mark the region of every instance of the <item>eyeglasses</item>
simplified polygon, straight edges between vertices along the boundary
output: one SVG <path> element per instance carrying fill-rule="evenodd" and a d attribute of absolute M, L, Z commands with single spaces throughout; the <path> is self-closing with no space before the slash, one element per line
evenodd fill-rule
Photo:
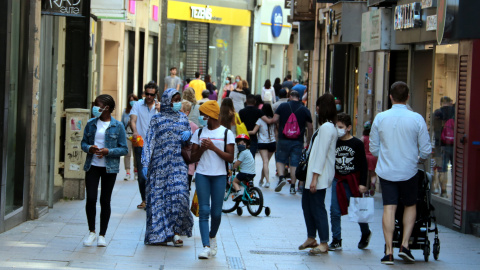
<path fill-rule="evenodd" d="M 154 96 L 157 94 L 153 93 L 145 93 L 145 96 Z"/>

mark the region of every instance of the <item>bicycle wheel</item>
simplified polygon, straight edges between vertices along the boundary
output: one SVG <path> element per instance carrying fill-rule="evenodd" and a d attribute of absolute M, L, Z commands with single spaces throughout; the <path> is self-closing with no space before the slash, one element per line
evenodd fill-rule
<path fill-rule="evenodd" d="M 232 191 L 233 189 L 231 185 L 225 192 L 223 205 L 222 208 L 222 212 L 225 213 L 230 213 L 234 211 L 239 205 L 240 201 L 233 201 L 233 193 Z"/>
<path fill-rule="evenodd" d="M 250 188 L 249 192 L 250 200 L 246 202 L 248 211 L 252 216 L 256 216 L 260 214 L 263 208 L 263 202 L 264 204 L 263 198 L 263 194 L 261 190 L 257 187 L 252 187 L 254 188 Z"/>

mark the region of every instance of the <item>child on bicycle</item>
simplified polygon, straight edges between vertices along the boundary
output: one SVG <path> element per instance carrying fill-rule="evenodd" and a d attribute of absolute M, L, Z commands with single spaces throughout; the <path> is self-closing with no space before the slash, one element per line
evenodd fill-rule
<path fill-rule="evenodd" d="M 235 190 L 233 201 L 241 198 L 244 192 L 240 185 L 240 181 L 246 182 L 254 180 L 255 174 L 255 161 L 252 154 L 248 149 L 250 144 L 250 140 L 249 136 L 244 134 L 239 134 L 235 140 L 237 145 L 238 151 L 237 161 L 233 164 L 233 169 L 239 168 L 239 171 L 233 181 L 233 187 Z"/>

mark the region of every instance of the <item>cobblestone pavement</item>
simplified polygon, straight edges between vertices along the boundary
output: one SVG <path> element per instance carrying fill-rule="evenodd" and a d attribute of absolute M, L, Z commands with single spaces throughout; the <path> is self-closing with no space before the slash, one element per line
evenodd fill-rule
<path fill-rule="evenodd" d="M 342 217 L 343 250 L 322 255 L 310 256 L 307 251 L 300 251 L 296 248 L 306 239 L 306 230 L 300 203 L 301 195 L 289 195 L 288 185 L 279 193 L 273 192 L 274 182 L 269 189 L 262 188 L 265 199 L 265 204 L 271 208 L 271 215 L 267 218 L 263 212 L 257 217 L 250 216 L 244 207 L 244 216 L 238 216 L 234 213 L 223 214 L 220 229 L 217 236 L 219 249 L 216 257 L 208 260 L 198 260 L 197 255 L 202 249 L 197 217 L 192 238 L 184 238 L 184 246 L 180 248 L 173 247 L 147 246 L 143 243 L 145 227 L 145 211 L 135 209 L 140 200 L 137 181 L 123 181 L 124 171 L 118 177 L 112 198 L 112 215 L 106 237 L 108 247 L 85 247 L 81 244 L 88 231 L 84 207 L 86 201 L 74 201 L 64 200 L 56 203 L 49 213 L 36 220 L 26 222 L 0 235 L 0 268 L 33 269 L 323 269 L 376 269 L 380 268 L 411 269 L 479 269 L 480 261 L 480 239 L 470 235 L 466 235 L 440 226 L 441 251 L 439 261 L 434 261 L 432 255 L 428 263 L 424 262 L 422 251 L 414 250 L 413 254 L 418 261 L 412 265 L 405 264 L 396 256 L 395 266 L 385 266 L 380 264 L 380 259 L 383 255 L 384 242 L 381 227 L 381 198 L 377 195 L 375 199 L 376 210 L 374 223 L 370 224 L 373 234 L 370 245 L 365 251 L 357 249 L 360 233 L 358 225 L 348 221 L 348 217 Z M 261 159 L 257 154 L 257 171 L 261 170 Z M 270 164 L 272 174 L 276 171 L 272 160 Z M 326 204 L 328 209 L 331 197 L 327 195 Z"/>

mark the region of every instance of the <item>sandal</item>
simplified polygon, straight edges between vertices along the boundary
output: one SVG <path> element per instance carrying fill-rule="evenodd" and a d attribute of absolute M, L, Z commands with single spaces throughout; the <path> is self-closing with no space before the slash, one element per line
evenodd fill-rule
<path fill-rule="evenodd" d="M 137 209 L 145 209 L 146 207 L 146 203 L 143 201 L 141 204 L 137 205 Z"/>
<path fill-rule="evenodd" d="M 325 249 L 325 247 L 322 247 L 322 245 L 318 245 L 318 246 L 313 248 L 308 252 L 313 255 L 318 254 L 323 254 L 328 252 L 328 245 Z"/>
<path fill-rule="evenodd" d="M 175 235 L 173 238 L 173 243 L 175 247 L 182 247 L 183 245 L 183 241 L 179 235 Z"/>
<path fill-rule="evenodd" d="M 298 247 L 299 250 L 303 250 L 309 248 L 316 248 L 318 246 L 318 242 L 317 244 L 316 240 L 315 240 L 309 244 L 306 244 L 306 242 Z"/>

